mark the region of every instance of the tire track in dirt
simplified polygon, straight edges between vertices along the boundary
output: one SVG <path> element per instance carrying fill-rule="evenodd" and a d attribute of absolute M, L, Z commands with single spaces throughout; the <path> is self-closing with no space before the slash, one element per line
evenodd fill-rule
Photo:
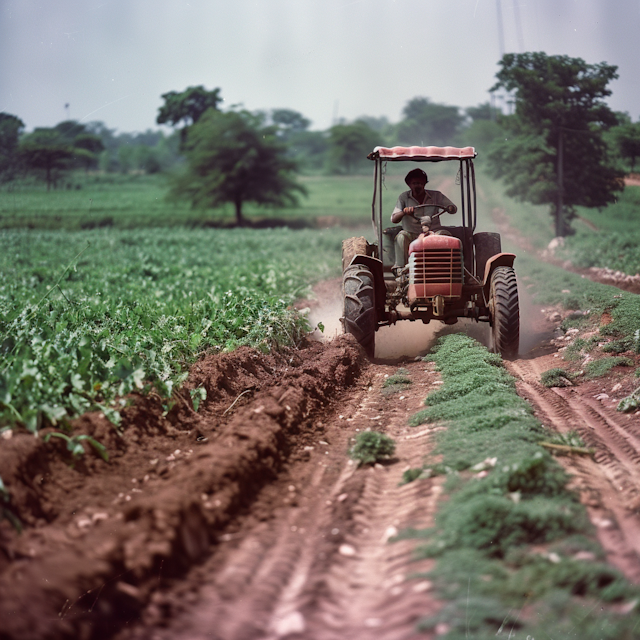
<path fill-rule="evenodd" d="M 578 393 L 572 388 L 548 388 L 539 383 L 540 373 L 549 368 L 547 360 L 540 359 L 531 361 L 522 360 L 507 363 L 508 370 L 517 380 L 518 393 L 531 404 L 542 423 L 562 433 L 576 430 L 587 446 L 595 450 L 594 458 L 563 457 L 557 458 L 573 477 L 572 485 L 580 494 L 610 562 L 616 566 L 633 582 L 640 583 L 640 459 L 640 426 L 632 416 L 620 414 L 597 401 Z"/>
<path fill-rule="evenodd" d="M 187 580 L 199 586 L 188 607 L 172 602 L 182 610 L 174 612 L 165 631 L 158 631 L 158 603 L 152 604 L 142 615 L 145 624 L 120 636 L 123 640 L 147 638 L 158 640 L 179 639 L 262 640 L 335 640 L 354 637 L 360 640 L 407 640 L 425 636 L 414 629 L 419 618 L 436 612 L 440 605 L 431 597 L 429 580 L 413 575 L 429 570 L 432 561 L 414 561 L 415 540 L 393 540 L 404 528 L 425 528 L 432 525 L 437 500 L 441 492 L 441 477 L 400 486 L 404 469 L 421 464 L 430 447 L 431 429 L 416 430 L 406 426 L 408 416 L 422 407 L 423 399 L 437 382 L 432 364 L 413 362 L 404 365 L 414 383 L 401 391 L 386 396 L 382 391 L 385 376 L 395 373 L 397 366 L 371 363 L 365 375 L 366 379 L 349 397 L 338 416 L 325 415 L 323 437 L 316 442 L 308 458 L 264 492 L 289 495 L 279 508 L 262 522 L 250 519 L 235 533 L 223 537 L 216 554 Z M 395 458 L 386 464 L 360 468 L 346 457 L 350 437 L 368 428 L 384 432 L 397 441 Z M 156 626 L 153 635 L 148 635 L 149 626 Z"/>

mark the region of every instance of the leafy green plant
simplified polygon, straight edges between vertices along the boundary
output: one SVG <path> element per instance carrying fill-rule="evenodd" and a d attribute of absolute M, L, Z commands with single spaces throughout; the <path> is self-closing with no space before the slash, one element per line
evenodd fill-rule
<path fill-rule="evenodd" d="M 617 406 L 617 411 L 625 413 L 630 413 L 639 409 L 640 409 L 640 387 L 631 394 L 620 401 Z"/>
<path fill-rule="evenodd" d="M 310 329 L 306 317 L 295 309 L 293 301 L 307 292 L 310 283 L 338 272 L 341 231 L 246 230 L 237 231 L 175 229 L 169 237 L 162 229 L 123 232 L 111 228 L 87 232 L 70 233 L 7 231 L 0 238 L 0 269 L 5 276 L 0 286 L 0 425 L 22 425 L 34 432 L 46 425 L 54 426 L 89 410 L 101 410 L 117 425 L 121 398 L 131 393 L 146 393 L 153 387 L 168 399 L 184 379 L 188 366 L 202 353 L 249 345 L 264 351 L 300 343 Z M 70 268 L 60 255 L 77 256 Z"/>
<path fill-rule="evenodd" d="M 4 519 L 8 520 L 13 527 L 19 532 L 21 532 L 22 528 L 21 522 L 9 508 L 8 504 L 10 501 L 10 495 L 1 477 L 0 478 L 0 521 Z"/>
<path fill-rule="evenodd" d="M 351 458 L 357 461 L 359 465 L 366 464 L 372 464 L 389 458 L 395 453 L 395 441 L 385 434 L 373 431 L 367 431 L 358 434 L 355 439 L 355 443 L 349 450 L 349 454 Z"/>
<path fill-rule="evenodd" d="M 59 432 L 49 432 L 44 437 L 43 442 L 48 443 L 51 437 L 56 437 L 65 441 L 67 445 L 67 449 L 75 459 L 85 454 L 85 451 L 82 441 L 86 441 L 93 448 L 104 461 L 109 461 L 109 456 L 105 446 L 91 436 L 84 434 L 80 434 L 72 436 Z"/>
<path fill-rule="evenodd" d="M 197 413 L 201 402 L 207 399 L 207 393 L 206 388 L 202 387 L 198 387 L 198 388 L 190 390 L 190 395 L 194 411 Z"/>

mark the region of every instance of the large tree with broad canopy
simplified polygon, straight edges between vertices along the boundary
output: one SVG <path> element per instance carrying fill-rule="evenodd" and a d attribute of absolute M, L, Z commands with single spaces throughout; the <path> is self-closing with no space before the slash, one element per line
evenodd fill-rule
<path fill-rule="evenodd" d="M 172 190 L 173 195 L 180 197 L 187 196 L 194 207 L 213 207 L 229 203 L 233 204 L 238 226 L 244 225 L 243 206 L 246 202 L 282 206 L 295 203 L 295 194 L 306 191 L 294 178 L 296 163 L 287 156 L 287 147 L 277 136 L 278 126 L 265 126 L 262 117 L 246 111 L 221 112 L 210 108 L 188 129 L 183 148 L 187 161 L 187 170 L 177 180 Z"/>
<path fill-rule="evenodd" d="M 536 204 L 549 204 L 554 218 L 556 236 L 563 236 L 570 232 L 570 221 L 575 215 L 575 206 L 602 207 L 615 201 L 615 194 L 623 188 L 622 173 L 614 166 L 602 133 L 617 123 L 616 115 L 604 101 L 611 93 L 607 85 L 617 77 L 617 67 L 605 63 L 589 64 L 579 58 L 556 55 L 550 56 L 540 51 L 520 54 L 506 54 L 501 61 L 496 83 L 491 91 L 506 90 L 514 97 L 515 113 L 500 118 L 507 134 L 491 148 L 490 159 L 494 174 L 506 181 L 508 195 Z"/>

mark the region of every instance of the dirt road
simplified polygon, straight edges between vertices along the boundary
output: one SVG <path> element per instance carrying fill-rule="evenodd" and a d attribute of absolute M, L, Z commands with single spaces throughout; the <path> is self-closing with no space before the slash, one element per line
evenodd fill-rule
<path fill-rule="evenodd" d="M 158 397 L 139 398 L 126 412 L 121 436 L 99 415 L 84 416 L 77 426 L 107 445 L 112 455 L 108 464 L 89 452 L 72 466 L 63 449 L 25 435 L 15 435 L 0 448 L 1 473 L 13 496 L 12 506 L 26 529 L 18 536 L 5 520 L 0 527 L 0 639 L 68 638 L 270 640 L 401 639 L 430 637 L 416 632 L 416 622 L 441 608 L 424 574 L 431 565 L 412 560 L 416 541 L 394 539 L 403 528 L 428 528 L 433 520 L 442 480 L 436 478 L 400 485 L 404 469 L 419 466 L 432 447 L 432 433 L 444 427 L 410 428 L 406 422 L 440 381 L 432 366 L 414 357 L 428 349 L 436 334 L 430 326 L 427 332 L 380 338 L 376 362 L 368 363 L 350 337 L 268 356 L 246 349 L 205 358 L 195 366 L 179 402 L 168 408 Z M 531 349 L 509 365 L 521 395 L 532 403 L 541 421 L 563 432 L 575 428 L 596 452 L 595 458 L 565 458 L 610 559 L 634 581 L 640 581 L 640 474 L 637 467 L 640 436 L 639 416 L 616 414 L 614 404 L 632 383 L 619 374 L 579 387 L 549 390 L 539 384 L 540 373 L 556 365 L 549 316 L 532 307 L 525 316 L 534 320 L 525 331 Z M 371 467 L 358 467 L 346 454 L 353 437 L 367 428 L 393 436 L 398 446 L 393 460 Z M 402 366 L 413 383 L 402 388 L 385 388 L 384 381 Z M 188 389 L 205 386 L 208 397 L 195 413 Z M 336 281 L 324 284 L 323 304 L 332 305 Z"/>

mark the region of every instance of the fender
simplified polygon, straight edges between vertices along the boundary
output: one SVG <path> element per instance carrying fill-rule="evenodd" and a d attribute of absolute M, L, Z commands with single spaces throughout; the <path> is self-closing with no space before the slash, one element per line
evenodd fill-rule
<path fill-rule="evenodd" d="M 485 300 L 489 300 L 491 276 L 496 267 L 501 266 L 513 267 L 516 255 L 512 253 L 507 253 L 501 252 L 488 259 L 486 263 L 483 284 L 483 289 Z"/>
<path fill-rule="evenodd" d="M 386 287 L 384 281 L 383 265 L 382 261 L 371 256 L 357 254 L 351 261 L 349 266 L 356 264 L 361 264 L 367 267 L 371 270 L 374 280 L 375 302 L 378 319 L 384 317 L 386 296 Z"/>

